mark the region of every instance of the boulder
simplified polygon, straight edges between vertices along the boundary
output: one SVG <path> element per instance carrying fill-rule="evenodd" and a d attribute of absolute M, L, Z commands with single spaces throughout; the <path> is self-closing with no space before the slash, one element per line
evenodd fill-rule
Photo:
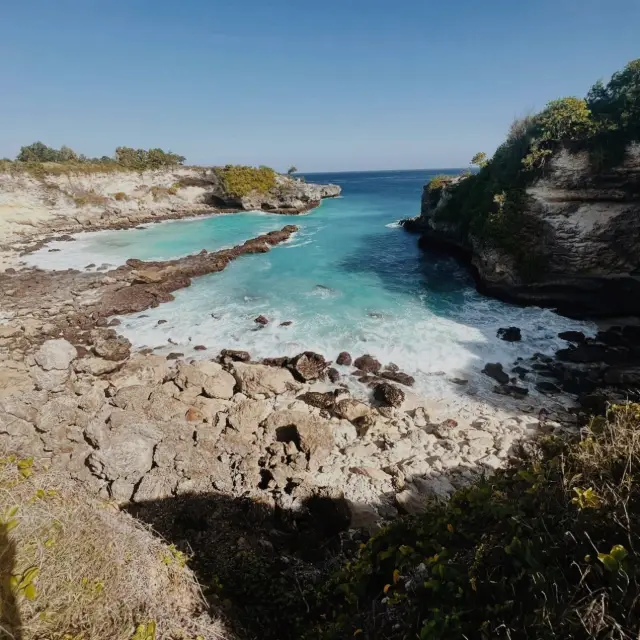
<path fill-rule="evenodd" d="M 256 323 L 263 326 L 268 325 L 269 321 L 264 315 L 260 315 L 253 321 Z"/>
<path fill-rule="evenodd" d="M 415 383 L 415 379 L 411 376 L 401 371 L 385 370 L 378 375 L 383 378 L 402 384 L 406 386 L 413 386 Z"/>
<path fill-rule="evenodd" d="M 70 376 L 70 373 L 68 369 L 60 370 L 56 369 L 52 369 L 48 371 L 37 366 L 33 366 L 30 371 L 30 374 L 36 389 L 45 391 L 58 392 L 63 390 Z"/>
<path fill-rule="evenodd" d="M 270 401 L 264 400 L 246 400 L 230 408 L 228 414 L 228 425 L 249 441 L 253 440 L 253 435 L 258 429 L 259 424 L 272 412 L 272 405 Z"/>
<path fill-rule="evenodd" d="M 482 373 L 492 378 L 501 384 L 505 384 L 509 383 L 509 377 L 507 373 L 503 369 L 503 365 L 499 363 L 487 363 L 482 371 Z"/>
<path fill-rule="evenodd" d="M 77 350 L 71 343 L 64 339 L 47 340 L 38 350 L 34 356 L 36 362 L 40 367 L 46 371 L 55 370 L 66 370 L 74 359 L 77 357 Z"/>
<path fill-rule="evenodd" d="M 336 364 L 342 366 L 350 366 L 352 363 L 352 359 L 351 355 L 347 352 L 343 351 L 338 356 L 336 360 Z"/>
<path fill-rule="evenodd" d="M 69 426 L 75 424 L 76 411 L 78 406 L 75 398 L 64 396 L 59 398 L 54 398 L 45 403 L 40 410 L 36 422 L 36 428 L 41 432 L 48 432 L 53 430 L 60 426 Z"/>
<path fill-rule="evenodd" d="M 286 443 L 293 442 L 299 450 L 306 455 L 309 470 L 317 470 L 329 455 L 333 447 L 334 442 L 329 423 L 305 412 L 284 410 L 272 413 L 265 421 L 265 428 L 267 435 L 271 435 L 276 441 Z"/>
<path fill-rule="evenodd" d="M 378 373 L 382 367 L 381 363 L 372 356 L 368 354 L 365 354 L 356 359 L 353 364 L 358 370 L 364 373 Z"/>
<path fill-rule="evenodd" d="M 168 472 L 159 468 L 154 468 L 144 476 L 135 491 L 133 498 L 133 502 L 139 503 L 166 499 L 172 496 L 178 484 L 179 478 L 175 473 Z"/>
<path fill-rule="evenodd" d="M 330 382 L 335 384 L 335 383 L 339 382 L 341 376 L 340 372 L 336 369 L 332 367 L 331 367 L 326 370 L 326 375 Z"/>
<path fill-rule="evenodd" d="M 289 366 L 295 377 L 303 382 L 313 381 L 319 379 L 329 364 L 322 355 L 309 351 L 300 354 L 291 360 Z"/>
<path fill-rule="evenodd" d="M 604 377 L 605 383 L 616 386 L 632 386 L 636 387 L 640 386 L 640 367 L 629 366 L 631 367 L 612 367 L 605 372 Z"/>
<path fill-rule="evenodd" d="M 239 388 L 239 391 L 250 397 L 254 397 L 260 394 L 270 396 L 283 393 L 292 390 L 296 390 L 300 387 L 295 381 L 290 371 L 286 369 L 270 367 L 262 364 L 249 364 L 238 362 L 234 365 L 234 376 Z"/>
<path fill-rule="evenodd" d="M 583 332 L 570 330 L 569 331 L 565 331 L 558 334 L 558 337 L 566 341 L 580 344 L 586 342 L 586 337 Z"/>
<path fill-rule="evenodd" d="M 240 362 L 248 362 L 252 359 L 248 351 L 224 349 L 220 353 L 220 358 L 223 359 L 227 358 L 233 361 Z"/>
<path fill-rule="evenodd" d="M 129 359 L 124 367 L 110 378 L 111 384 L 117 389 L 133 385 L 158 385 L 162 384 L 169 373 L 169 367 L 165 359 L 161 356 L 135 354 Z"/>
<path fill-rule="evenodd" d="M 401 406 L 405 398 L 404 392 L 396 386 L 386 382 L 376 384 L 373 390 L 374 399 L 386 406 L 397 407 Z"/>
<path fill-rule="evenodd" d="M 336 416 L 340 418 L 345 419 L 353 423 L 358 419 L 371 413 L 371 409 L 368 405 L 353 398 L 346 398 L 335 403 L 333 411 Z"/>
<path fill-rule="evenodd" d="M 114 371 L 121 367 L 122 363 L 97 357 L 85 357 L 76 362 L 75 367 L 75 371 L 78 373 L 88 373 L 97 376 L 103 375 Z"/>
<path fill-rule="evenodd" d="M 510 342 L 514 342 L 521 341 L 521 331 L 518 327 L 512 326 L 511 327 L 503 328 L 498 329 L 497 333 L 497 337 L 505 341 Z"/>
<path fill-rule="evenodd" d="M 325 393 L 317 392 L 313 392 L 309 391 L 298 396 L 298 399 L 311 406 L 327 410 L 331 410 L 334 406 L 336 399 L 333 393 L 329 392 Z"/>
<path fill-rule="evenodd" d="M 126 359 L 130 356 L 131 350 L 131 342 L 122 336 L 111 337 L 107 337 L 103 335 L 95 336 L 93 349 L 95 354 L 107 360 L 116 361 L 121 361 Z"/>

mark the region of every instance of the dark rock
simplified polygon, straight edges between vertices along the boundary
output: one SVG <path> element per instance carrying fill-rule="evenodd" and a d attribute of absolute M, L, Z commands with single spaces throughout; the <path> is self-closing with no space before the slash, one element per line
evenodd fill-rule
<path fill-rule="evenodd" d="M 115 318 L 114 318 L 108 322 L 107 326 L 112 327 L 121 325 L 121 321 L 119 319 Z"/>
<path fill-rule="evenodd" d="M 325 393 L 315 392 L 307 392 L 298 396 L 297 399 L 301 400 L 307 404 L 322 409 L 331 410 L 335 404 L 335 397 L 333 393 L 329 392 Z"/>
<path fill-rule="evenodd" d="M 604 383 L 617 386 L 640 386 L 640 367 L 636 366 L 632 366 L 628 367 L 613 367 L 607 370 L 604 375 Z"/>
<path fill-rule="evenodd" d="M 455 377 L 448 380 L 450 381 L 450 382 L 457 385 L 462 386 L 468 384 L 469 380 Z"/>
<path fill-rule="evenodd" d="M 394 363 L 389 363 L 384 367 L 384 371 L 395 372 L 401 371 L 400 370 L 399 366 Z"/>
<path fill-rule="evenodd" d="M 281 322 L 279 326 L 283 327 L 290 326 L 293 324 L 292 321 L 283 321 L 285 322 Z"/>
<path fill-rule="evenodd" d="M 269 320 L 263 315 L 259 315 L 258 317 L 254 319 L 254 322 L 263 326 L 268 324 Z"/>
<path fill-rule="evenodd" d="M 542 393 L 547 394 L 551 394 L 560 393 L 561 391 L 560 387 L 552 382 L 543 381 L 536 384 L 536 389 Z"/>
<path fill-rule="evenodd" d="M 521 366 L 516 366 L 511 370 L 518 375 L 520 379 L 525 379 L 526 375 L 529 373 L 529 370 Z"/>
<path fill-rule="evenodd" d="M 164 319 L 160 319 L 159 321 L 158 319 L 157 325 L 160 325 L 168 323 L 166 322 L 168 321 Z"/>
<path fill-rule="evenodd" d="M 585 344 L 572 348 L 559 350 L 556 354 L 557 359 L 564 362 L 581 363 L 594 363 L 603 362 L 609 364 L 619 364 L 624 362 L 629 359 L 630 354 L 626 349 L 616 348 L 590 344 Z"/>
<path fill-rule="evenodd" d="M 503 369 L 503 365 L 499 363 L 487 363 L 482 371 L 482 373 L 492 378 L 501 384 L 507 384 L 509 381 L 509 377 L 507 373 Z"/>
<path fill-rule="evenodd" d="M 566 341 L 580 344 L 585 342 L 586 338 L 584 332 L 568 330 L 570 331 L 565 331 L 558 334 L 558 337 Z"/>
<path fill-rule="evenodd" d="M 321 378 L 322 374 L 329 364 L 322 355 L 308 351 L 294 357 L 289 364 L 290 369 L 296 378 L 304 382 L 312 381 Z"/>
<path fill-rule="evenodd" d="M 600 392 L 591 392 L 593 393 L 584 394 L 579 397 L 578 401 L 581 408 L 588 413 L 596 415 L 603 415 L 607 412 L 608 397 L 604 394 Z"/>
<path fill-rule="evenodd" d="M 368 354 L 366 354 L 356 359 L 353 363 L 354 366 L 361 371 L 367 373 L 378 373 L 382 367 L 381 363 L 372 356 Z"/>
<path fill-rule="evenodd" d="M 139 353 L 142 355 L 149 355 L 153 353 L 153 349 L 151 348 L 142 348 L 144 349 L 140 349 Z"/>
<path fill-rule="evenodd" d="M 640 326 L 628 325 L 622 328 L 622 333 L 624 338 L 630 343 L 634 345 L 640 344 Z"/>
<path fill-rule="evenodd" d="M 352 363 L 352 359 L 351 355 L 347 352 L 341 352 L 338 356 L 335 363 L 341 366 L 350 366 Z"/>
<path fill-rule="evenodd" d="M 516 342 L 521 340 L 521 331 L 518 327 L 512 326 L 511 327 L 503 328 L 498 329 L 497 333 L 497 337 L 505 341 L 512 342 Z"/>
<path fill-rule="evenodd" d="M 251 358 L 250 354 L 246 351 L 238 350 L 223 349 L 220 353 L 220 358 L 228 358 L 233 361 L 246 362 L 250 362 Z"/>
<path fill-rule="evenodd" d="M 176 352 L 170 352 L 166 357 L 167 360 L 176 360 L 182 357 L 184 357 L 184 353 Z"/>
<path fill-rule="evenodd" d="M 375 384 L 373 391 L 374 398 L 385 406 L 399 407 L 404 402 L 405 396 L 404 392 L 399 388 L 386 382 Z"/>
<path fill-rule="evenodd" d="M 280 368 L 285 367 L 289 364 L 290 360 L 288 357 L 277 357 L 273 358 L 266 358 L 262 359 L 262 363 L 268 366 Z"/>
<path fill-rule="evenodd" d="M 340 372 L 336 369 L 332 367 L 328 369 L 327 368 L 326 374 L 331 383 L 336 383 L 340 380 L 341 376 Z"/>
<path fill-rule="evenodd" d="M 369 317 L 377 319 L 380 319 L 384 317 L 382 313 L 378 312 L 369 312 L 368 315 Z"/>
<path fill-rule="evenodd" d="M 623 335 L 621 330 L 616 330 L 614 327 L 605 331 L 600 331 L 596 334 L 595 341 L 599 343 L 605 344 L 609 346 L 622 346 L 626 344 L 626 341 Z"/>
<path fill-rule="evenodd" d="M 411 376 L 403 372 L 399 371 L 384 371 L 378 375 L 381 377 L 407 386 L 413 386 L 415 383 L 415 379 Z"/>
<path fill-rule="evenodd" d="M 502 395 L 506 395 L 518 398 L 522 398 L 529 394 L 529 390 L 524 387 L 520 387 L 516 385 L 502 385 L 494 387 L 494 392 Z"/>
<path fill-rule="evenodd" d="M 202 351 L 207 350 L 207 347 L 203 345 L 196 345 L 195 347 L 194 345 L 194 350 L 198 351 Z"/>

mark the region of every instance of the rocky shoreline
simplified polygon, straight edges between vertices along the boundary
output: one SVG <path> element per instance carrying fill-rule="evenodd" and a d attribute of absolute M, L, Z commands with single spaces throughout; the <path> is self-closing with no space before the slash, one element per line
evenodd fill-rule
<path fill-rule="evenodd" d="M 176 260 L 148 262 L 134 260 L 108 272 L 9 270 L 0 275 L 4 322 L 0 326 L 0 439 L 4 449 L 34 457 L 70 475 L 96 495 L 122 503 L 155 500 L 187 493 L 225 492 L 233 496 L 250 496 L 275 508 L 297 511 L 314 495 L 325 495 L 342 504 L 343 525 L 374 529 L 384 520 L 405 512 L 417 512 L 430 496 L 444 497 L 485 470 L 503 466 L 517 442 L 538 432 L 540 424 L 534 399 L 523 405 L 521 397 L 503 397 L 501 411 L 475 401 L 464 414 L 439 413 L 410 391 L 413 379 L 389 362 L 384 366 L 372 355 L 337 354 L 336 365 L 353 368 L 348 376 L 372 390 L 368 401 L 351 395 L 347 379 L 321 355 L 306 351 L 293 358 L 273 358 L 254 363 L 248 353 L 225 350 L 211 360 L 191 361 L 178 352 L 163 356 L 148 351 L 132 354 L 130 343 L 118 333 L 111 316 L 139 312 L 171 300 L 173 291 L 190 285 L 192 278 L 222 270 L 237 257 L 265 252 L 292 236 L 297 227 L 289 225 L 227 250 L 200 253 Z M 548 418 L 546 425 L 562 426 Z"/>

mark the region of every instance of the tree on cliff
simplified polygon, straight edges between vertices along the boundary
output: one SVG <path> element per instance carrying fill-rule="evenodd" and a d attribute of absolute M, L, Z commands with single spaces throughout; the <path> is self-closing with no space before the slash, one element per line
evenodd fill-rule
<path fill-rule="evenodd" d="M 479 167 L 480 168 L 484 167 L 488 162 L 488 158 L 486 153 L 482 152 L 478 152 L 472 157 L 471 164 Z"/>
<path fill-rule="evenodd" d="M 290 176 L 294 174 L 298 171 L 297 167 L 296 167 L 292 165 L 288 170 L 286 174 Z"/>

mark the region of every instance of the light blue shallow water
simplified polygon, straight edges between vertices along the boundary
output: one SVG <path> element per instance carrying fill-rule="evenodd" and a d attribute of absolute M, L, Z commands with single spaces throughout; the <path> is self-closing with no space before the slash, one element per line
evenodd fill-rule
<path fill-rule="evenodd" d="M 293 222 L 301 229 L 289 242 L 273 249 L 269 254 L 245 257 L 232 263 L 223 273 L 202 277 L 189 288 L 178 292 L 175 301 L 135 317 L 124 317 L 120 329 L 138 346 L 166 346 L 169 338 L 180 345 L 167 348 L 209 358 L 223 348 L 246 348 L 258 357 L 288 355 L 311 349 L 333 359 L 341 349 L 356 355 L 368 352 L 385 362 L 392 362 L 416 376 L 418 391 L 443 395 L 460 391 L 446 379 L 454 376 L 469 378 L 482 394 L 488 384 L 478 373 L 486 361 L 512 362 L 516 358 L 562 345 L 556 333 L 569 328 L 591 329 L 588 325 L 563 318 L 548 310 L 510 306 L 477 294 L 466 272 L 453 261 L 418 251 L 416 238 L 394 225 L 398 219 L 418 214 L 422 186 L 435 171 L 410 171 L 327 174 L 307 176 L 308 180 L 337 183 L 343 187 L 343 197 L 326 202 L 307 216 L 288 217 L 258 213 L 237 214 L 159 224 L 140 230 L 83 234 L 76 243 L 60 244 L 61 253 L 50 253 L 45 249 L 30 259 L 44 267 L 83 267 L 89 262 L 119 264 L 128 258 L 159 259 L 230 246 Z M 508 344 L 496 338 L 497 328 L 512 325 L 523 328 L 523 343 Z M 257 331 L 253 319 L 261 314 L 272 320 L 268 326 Z M 193 345 L 206 344 L 208 352 L 192 352 Z M 280 327 L 282 321 L 292 321 L 292 326 Z M 159 319 L 168 321 L 158 327 Z"/>

